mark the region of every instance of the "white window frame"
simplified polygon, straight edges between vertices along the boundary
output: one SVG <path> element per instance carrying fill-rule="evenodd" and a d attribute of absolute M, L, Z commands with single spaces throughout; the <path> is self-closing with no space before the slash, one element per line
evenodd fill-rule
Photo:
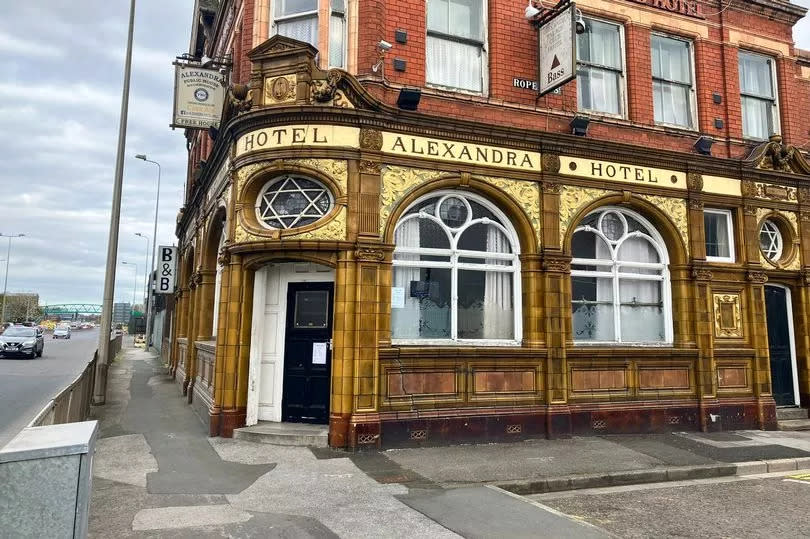
<path fill-rule="evenodd" d="M 768 55 L 748 50 L 740 50 L 737 56 L 744 55 L 759 57 L 769 62 L 771 74 L 771 79 L 774 96 L 772 100 L 758 95 L 744 93 L 740 84 L 741 108 L 741 116 L 744 109 L 742 105 L 742 98 L 747 97 L 764 101 L 772 101 L 771 113 L 772 129 L 773 134 L 781 134 L 780 108 L 779 97 L 779 89 L 776 68 L 776 58 Z M 743 138 L 750 140 L 767 140 L 767 137 L 763 139 L 748 135 L 743 131 Z M 738 79 L 740 67 L 738 61 Z M 742 122 L 743 130 L 745 124 Z"/>
<path fill-rule="evenodd" d="M 729 257 L 715 256 L 706 255 L 706 260 L 709 262 L 734 263 L 735 259 L 734 225 L 732 211 L 728 209 L 710 208 L 704 208 L 704 214 L 706 213 L 725 216 L 727 225 L 727 239 L 729 247 Z M 705 237 L 705 229 L 704 231 L 704 239 Z M 758 237 L 756 241 L 760 241 Z"/>
<path fill-rule="evenodd" d="M 658 125 L 693 131 L 697 131 L 698 127 L 698 108 L 696 96 L 695 46 L 693 41 L 688 39 L 663 33 L 655 32 L 651 34 L 651 45 L 653 37 L 658 37 L 682 42 L 687 44 L 689 52 L 690 72 L 691 81 L 689 87 L 690 126 L 686 126 L 664 122 L 654 122 Z M 683 87 L 683 83 L 667 80 L 669 79 L 658 78 L 653 75 L 652 79 L 654 89 L 654 82 L 658 81 Z M 653 106 L 655 97 L 653 88 Z"/>
<path fill-rule="evenodd" d="M 512 253 L 492 253 L 480 251 L 457 250 L 456 245 L 464 230 L 482 221 L 472 219 L 464 225 L 453 231 L 457 234 L 450 239 L 450 249 L 408 248 L 395 248 L 395 253 L 441 255 L 450 257 L 450 262 L 393 260 L 393 267 L 416 267 L 445 268 L 451 270 L 451 318 L 450 339 L 391 339 L 392 345 L 459 346 L 520 346 L 522 342 L 522 295 L 519 239 L 510 219 L 495 205 L 487 199 L 469 191 L 460 191 L 450 189 L 431 192 L 414 201 L 403 214 L 416 205 L 430 198 L 438 198 L 437 207 L 449 196 L 456 196 L 477 202 L 493 213 L 503 224 L 490 222 L 506 235 L 511 245 Z M 512 273 L 514 332 L 514 339 L 460 339 L 455 337 L 458 332 L 458 269 L 478 271 L 495 271 Z M 509 259 L 513 265 L 507 270 L 508 266 L 458 262 L 459 257 L 470 257 L 495 259 Z M 411 214 L 401 218 L 397 223 L 396 228 L 408 220 L 419 218 L 419 214 Z M 448 226 L 442 223 L 443 228 Z"/>
<path fill-rule="evenodd" d="M 779 262 L 782 257 L 784 250 L 784 238 L 780 229 L 776 222 L 773 219 L 767 218 L 762 223 L 760 227 L 759 234 L 760 250 L 767 261 L 775 264 Z M 766 226 L 772 227 L 772 233 L 774 233 L 776 251 L 773 256 L 769 256 L 767 252 L 762 247 L 762 235 L 766 228 Z"/>
<path fill-rule="evenodd" d="M 609 212 L 630 216 L 635 219 L 647 229 L 648 234 L 638 232 L 625 234 L 617 243 L 607 238 L 599 227 L 579 226 L 573 232 L 587 231 L 595 234 L 612 247 L 611 259 L 591 259 L 573 258 L 570 265 L 610 266 L 596 271 L 571 269 L 571 277 L 581 276 L 586 277 L 608 278 L 612 279 L 613 295 L 614 341 L 580 341 L 573 339 L 575 346 L 636 346 L 659 347 L 671 346 L 674 340 L 671 285 L 668 252 L 663 238 L 653 224 L 639 213 L 626 208 L 614 206 L 606 206 L 599 208 L 588 214 L 586 218 L 596 213 L 604 215 Z M 661 299 L 664 318 L 664 341 L 622 341 L 620 281 L 622 278 L 634 280 L 648 280 L 662 282 Z M 620 262 L 615 258 L 622 241 L 634 235 L 639 235 L 647 239 L 655 247 L 660 259 L 660 263 L 628 262 Z M 623 273 L 619 270 L 621 266 L 654 269 L 660 269 L 660 275 L 633 273 Z M 622 219 L 626 228 L 627 223 Z"/>
<path fill-rule="evenodd" d="M 425 66 L 425 83 L 427 87 L 473 95 L 487 96 L 489 92 L 488 44 L 488 0 L 481 0 L 481 24 L 482 32 L 481 41 L 454 36 L 450 34 L 446 34 L 428 29 L 427 18 L 428 0 L 425 1 L 425 46 L 427 46 L 427 38 L 430 37 L 472 45 L 480 45 L 481 49 L 481 91 L 453 87 L 427 81 L 427 66 Z M 425 60 L 427 63 L 427 54 L 425 54 Z"/>
<path fill-rule="evenodd" d="M 269 6 L 270 12 L 270 35 L 273 36 L 278 34 L 278 23 L 283 22 L 314 17 L 317 21 L 318 27 L 318 31 L 316 34 L 316 41 L 319 41 L 320 29 L 321 22 L 319 14 L 321 0 L 317 0 L 317 9 L 304 12 L 299 12 L 294 14 L 277 17 L 275 13 L 277 4 L 279 2 L 283 2 L 286 0 L 273 0 Z M 318 49 L 318 44 L 314 45 Z"/>
<path fill-rule="evenodd" d="M 619 91 L 619 104 L 621 108 L 621 112 L 617 114 L 589 109 L 581 108 L 577 98 L 577 110 L 584 113 L 595 116 L 602 116 L 620 119 L 627 119 L 629 106 L 627 92 L 627 66 L 626 53 L 625 30 L 623 23 L 597 17 L 586 16 L 584 17 L 586 24 L 590 20 L 619 27 L 619 51 L 621 63 L 621 67 Z M 580 65 L 617 72 L 615 68 L 583 62 L 576 60 L 577 78 Z M 576 50 L 574 54 L 576 58 Z"/>

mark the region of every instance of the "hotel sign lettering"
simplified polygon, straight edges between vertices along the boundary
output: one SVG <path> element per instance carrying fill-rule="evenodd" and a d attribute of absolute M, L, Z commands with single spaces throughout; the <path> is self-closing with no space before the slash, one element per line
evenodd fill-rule
<path fill-rule="evenodd" d="M 702 9 L 702 5 L 696 0 L 631 0 L 637 3 L 642 4 L 672 12 L 703 19 L 705 18 Z"/>
<path fill-rule="evenodd" d="M 384 132 L 382 152 L 386 153 L 403 156 L 424 158 L 457 163 L 539 172 L 541 168 L 541 160 L 540 153 L 514 149 L 466 143 Z"/>
<path fill-rule="evenodd" d="M 330 125 L 310 125 L 290 125 L 260 129 L 248 133 L 238 138 L 235 152 L 236 157 L 256 151 L 297 147 L 343 147 L 358 148 L 359 128 Z"/>
<path fill-rule="evenodd" d="M 560 174 L 585 178 L 657 187 L 681 189 L 687 189 L 686 176 L 683 172 L 660 169 L 649 167 L 581 158 L 561 157 L 561 167 Z"/>

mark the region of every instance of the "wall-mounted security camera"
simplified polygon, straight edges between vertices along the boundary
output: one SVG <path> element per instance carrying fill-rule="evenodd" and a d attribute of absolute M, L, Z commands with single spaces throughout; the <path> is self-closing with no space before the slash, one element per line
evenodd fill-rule
<path fill-rule="evenodd" d="M 378 48 L 383 52 L 387 52 L 391 50 L 393 46 L 392 44 L 384 40 L 381 40 L 378 44 Z"/>
<path fill-rule="evenodd" d="M 531 20 L 541 13 L 541 10 L 534 6 L 532 0 L 529 0 L 528 4 L 524 12 L 524 17 L 529 20 Z"/>
<path fill-rule="evenodd" d="M 586 31 L 586 27 L 582 12 L 577 8 L 575 18 L 575 28 L 576 34 L 584 34 Z"/>

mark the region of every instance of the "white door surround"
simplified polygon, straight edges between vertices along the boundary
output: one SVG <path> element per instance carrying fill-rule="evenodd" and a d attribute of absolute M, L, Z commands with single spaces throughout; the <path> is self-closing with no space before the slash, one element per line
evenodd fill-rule
<path fill-rule="evenodd" d="M 281 421 L 281 401 L 283 393 L 284 345 L 286 326 L 287 298 L 287 285 L 292 282 L 334 282 L 335 275 L 334 269 L 314 263 L 302 262 L 269 264 L 255 271 L 249 363 L 248 397 L 246 415 L 246 425 L 253 425 L 260 421 Z"/>

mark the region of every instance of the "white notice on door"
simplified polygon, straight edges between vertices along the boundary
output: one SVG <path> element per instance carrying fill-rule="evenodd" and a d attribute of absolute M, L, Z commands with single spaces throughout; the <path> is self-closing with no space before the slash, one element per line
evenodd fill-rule
<path fill-rule="evenodd" d="M 327 343 L 325 342 L 313 342 L 312 359 L 312 365 L 326 365 Z"/>
<path fill-rule="evenodd" d="M 404 308 L 405 300 L 405 295 L 403 287 L 392 287 L 391 292 L 391 304 L 392 308 Z"/>

